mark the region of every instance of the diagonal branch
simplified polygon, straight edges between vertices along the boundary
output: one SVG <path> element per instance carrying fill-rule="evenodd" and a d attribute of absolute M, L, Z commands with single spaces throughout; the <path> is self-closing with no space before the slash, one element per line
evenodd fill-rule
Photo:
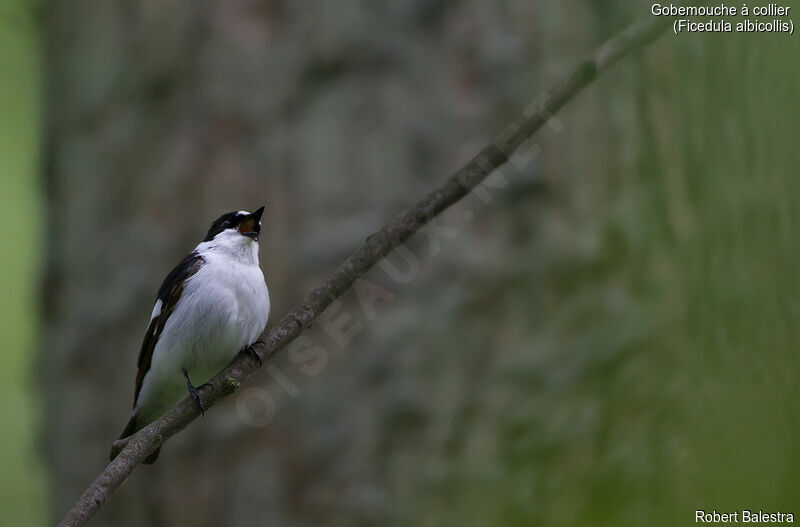
<path fill-rule="evenodd" d="M 428 194 L 412 207 L 369 237 L 364 244 L 345 260 L 331 276 L 286 315 L 264 337 L 265 346 L 259 353 L 262 359 L 269 360 L 295 338 L 332 303 L 382 258 L 440 213 L 472 191 L 491 172 L 507 162 L 510 155 L 548 121 L 552 116 L 603 72 L 626 54 L 653 41 L 667 26 L 665 21 L 654 17 L 631 25 L 599 47 L 552 90 L 540 97 L 524 114 L 524 118 L 507 129 L 500 139 L 485 148 L 441 186 Z M 200 414 L 192 397 L 188 397 L 163 416 L 127 440 L 116 445 L 121 452 L 88 487 L 59 525 L 63 527 L 75 527 L 83 525 L 100 509 L 110 494 L 126 480 L 136 466 L 167 439 L 184 428 Z M 244 354 L 209 381 L 212 387 L 202 391 L 203 405 L 207 408 L 234 392 L 260 365 L 255 356 Z"/>

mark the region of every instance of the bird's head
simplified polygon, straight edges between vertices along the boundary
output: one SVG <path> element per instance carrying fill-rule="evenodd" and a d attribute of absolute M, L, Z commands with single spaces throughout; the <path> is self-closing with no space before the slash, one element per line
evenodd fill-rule
<path fill-rule="evenodd" d="M 244 241 L 243 236 L 257 242 L 261 227 L 260 219 L 264 210 L 264 205 L 252 213 L 245 211 L 236 211 L 225 214 L 221 216 L 213 222 L 206 236 L 203 241 L 206 242 L 225 239 L 232 242 L 239 241 Z"/>

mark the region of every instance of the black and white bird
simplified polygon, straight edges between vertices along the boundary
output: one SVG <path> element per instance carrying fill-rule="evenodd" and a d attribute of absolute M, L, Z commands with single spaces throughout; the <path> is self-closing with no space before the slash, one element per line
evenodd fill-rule
<path fill-rule="evenodd" d="M 203 241 L 169 273 L 159 289 L 139 355 L 132 416 L 119 439 L 128 437 L 152 422 L 180 401 L 188 390 L 203 411 L 198 389 L 216 373 L 231 362 L 239 352 L 250 350 L 265 328 L 270 310 L 269 292 L 258 259 L 258 239 L 264 206 L 252 213 L 241 211 L 228 213 L 215 220 Z M 153 463 L 158 456 L 160 448 L 146 459 L 144 463 Z M 116 456 L 112 448 L 111 460 Z"/>

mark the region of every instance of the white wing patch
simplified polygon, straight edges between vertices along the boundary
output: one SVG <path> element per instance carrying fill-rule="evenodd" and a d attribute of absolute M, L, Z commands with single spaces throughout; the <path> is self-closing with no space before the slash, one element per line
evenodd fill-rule
<path fill-rule="evenodd" d="M 150 318 L 151 321 L 160 315 L 162 307 L 162 300 L 158 299 L 156 302 Z"/>

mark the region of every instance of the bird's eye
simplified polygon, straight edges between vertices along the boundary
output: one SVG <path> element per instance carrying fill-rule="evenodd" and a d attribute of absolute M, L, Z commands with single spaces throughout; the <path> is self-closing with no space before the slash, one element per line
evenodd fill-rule
<path fill-rule="evenodd" d="M 221 227 L 224 228 L 228 228 L 230 226 L 230 222 L 227 220 L 226 220 L 222 222 Z"/>

